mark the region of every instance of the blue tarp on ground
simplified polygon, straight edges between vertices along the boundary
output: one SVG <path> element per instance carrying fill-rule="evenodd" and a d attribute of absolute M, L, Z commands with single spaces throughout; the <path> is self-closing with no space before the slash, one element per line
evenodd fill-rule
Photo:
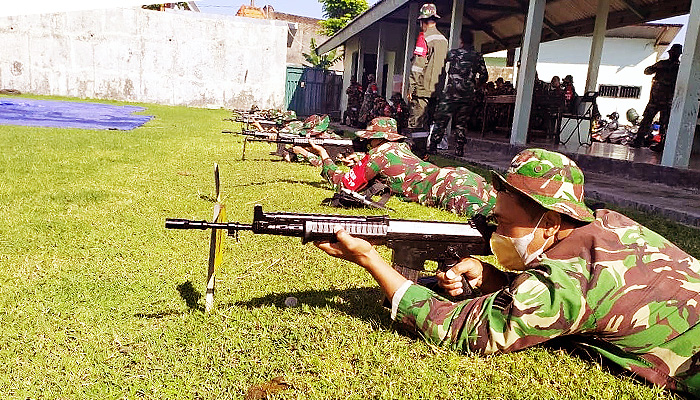
<path fill-rule="evenodd" d="M 124 130 L 130 130 L 142 125 L 154 117 L 145 115 L 133 115 L 131 113 L 146 110 L 142 107 L 132 106 L 119 106 L 97 103 L 44 100 L 38 100 L 22 98 L 0 98 L 0 125 L 11 125 L 68 128 L 95 129 Z"/>

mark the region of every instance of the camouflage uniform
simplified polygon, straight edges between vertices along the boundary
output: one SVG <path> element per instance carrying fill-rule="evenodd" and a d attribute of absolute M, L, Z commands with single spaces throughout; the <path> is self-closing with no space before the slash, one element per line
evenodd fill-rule
<path fill-rule="evenodd" d="M 467 48 L 452 49 L 448 52 L 446 61 L 450 63 L 445 91 L 440 97 L 435 114 L 435 126 L 430 139 L 431 145 L 436 146 L 443 138 L 451 115 L 454 119 L 455 133 L 458 149 L 462 148 L 466 140 L 467 124 L 475 109 L 475 88 L 484 84 L 488 79 L 488 72 L 482 55 L 475 50 L 472 45 Z"/>
<path fill-rule="evenodd" d="M 644 73 L 648 75 L 654 74 L 649 101 L 644 111 L 635 140 L 635 144 L 639 145 L 650 136 L 651 130 L 651 125 L 656 114 L 660 112 L 660 133 L 663 141 L 668 125 L 672 103 L 674 95 L 676 81 L 680 63 L 679 59 L 667 59 L 659 61 L 653 65 L 646 68 Z"/>
<path fill-rule="evenodd" d="M 373 120 L 375 118 L 385 116 L 391 117 L 392 111 L 391 107 L 384 97 L 380 96 L 377 96 L 374 101 L 374 105 L 370 114 L 370 120 Z M 390 115 L 385 115 L 388 113 Z"/>
<path fill-rule="evenodd" d="M 376 83 L 372 79 L 369 83 L 364 95 L 363 100 L 358 119 L 358 123 L 364 126 L 367 122 L 371 120 L 371 114 L 374 104 L 375 99 L 378 95 L 378 88 Z"/>
<path fill-rule="evenodd" d="M 357 125 L 360 111 L 362 105 L 363 99 L 363 95 L 362 86 L 357 82 L 351 82 L 350 86 L 347 88 L 346 92 L 348 100 L 347 101 L 347 106 L 345 114 L 344 123 L 353 126 Z"/>
<path fill-rule="evenodd" d="M 456 349 L 487 354 L 515 351 L 564 335 L 571 335 L 571 341 L 579 343 L 652 383 L 700 396 L 700 263 L 658 234 L 614 211 L 598 210 L 594 216 L 583 203 L 583 175 L 573 162 L 560 154 L 535 149 L 522 152 L 514 159 L 505 178 L 494 175 L 494 184 L 513 187 L 545 207 L 588 223 L 577 228 L 530 263 L 524 273 L 508 273 L 509 284 L 494 293 L 455 303 L 445 299 L 426 288 L 408 282 L 393 297 L 396 319 L 422 332 L 428 340 Z"/>
<path fill-rule="evenodd" d="M 428 110 L 431 98 L 435 98 L 441 87 L 440 82 L 448 47 L 447 39 L 441 34 L 435 26 L 430 26 L 418 36 L 417 47 L 414 51 L 414 57 L 411 68 L 409 92 L 411 96 L 410 113 L 408 127 L 412 129 L 426 129 L 430 121 Z M 426 4 L 420 9 L 419 19 L 430 18 L 438 18 L 434 4 Z M 426 49 L 418 49 L 424 45 Z"/>
<path fill-rule="evenodd" d="M 408 201 L 412 201 L 426 206 L 439 207 L 463 216 L 470 217 L 476 214 L 488 214 L 495 204 L 495 192 L 492 187 L 485 179 L 463 167 L 453 168 L 442 168 L 422 160 L 412 153 L 406 143 L 398 142 L 404 138 L 397 133 L 395 121 L 391 118 L 376 118 L 367 131 L 358 131 L 357 135 L 368 139 L 381 138 L 389 140 L 379 146 L 369 150 L 365 158 L 364 178 L 368 183 L 377 178 L 388 186 L 393 193 Z M 337 189 L 343 184 L 344 173 L 330 160 L 325 159 L 321 175 L 325 178 Z"/>

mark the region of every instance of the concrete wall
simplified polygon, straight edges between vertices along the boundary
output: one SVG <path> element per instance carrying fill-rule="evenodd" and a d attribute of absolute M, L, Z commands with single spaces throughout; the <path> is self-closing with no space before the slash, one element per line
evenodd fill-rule
<path fill-rule="evenodd" d="M 287 40 L 287 23 L 180 11 L 159 12 L 135 8 L 123 8 L 0 18 L 0 87 L 38 94 L 110 99 L 186 106 L 245 108 L 255 104 L 262 108 L 284 106 Z"/>

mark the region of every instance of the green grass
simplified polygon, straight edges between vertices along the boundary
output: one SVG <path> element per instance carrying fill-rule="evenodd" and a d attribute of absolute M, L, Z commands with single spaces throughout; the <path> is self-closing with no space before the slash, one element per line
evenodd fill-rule
<path fill-rule="evenodd" d="M 669 394 L 608 371 L 595 362 L 570 355 L 568 351 L 540 347 L 502 356 L 478 357 L 438 348 L 396 330 L 378 302 L 380 295 L 375 283 L 358 267 L 328 257 L 312 245 L 302 245 L 298 239 L 241 233 L 239 243 L 229 238 L 223 265 L 217 276 L 216 310 L 209 314 L 201 312 L 209 243 L 207 232 L 164 230 L 165 217 L 211 219 L 214 193 L 212 166 L 217 161 L 221 170 L 222 190 L 230 220 L 251 222 L 253 205 L 260 203 L 269 211 L 339 213 L 319 203 L 331 194 L 313 166 L 283 163 L 268 154 L 273 148 L 260 142 L 251 147 L 247 156 L 258 160 L 240 161 L 242 139 L 219 131 L 232 128 L 228 111 L 145 105 L 153 120 L 130 132 L 0 126 L 0 359 L 0 397 L 12 399 L 136 399 L 216 399 L 243 398 L 249 387 L 283 375 L 293 387 L 275 396 L 290 399 L 433 399 L 472 398 L 603 399 L 674 398 Z M 453 214 L 391 199 L 396 218 L 458 220 Z M 298 297 L 300 307 L 285 308 L 286 296 Z"/>

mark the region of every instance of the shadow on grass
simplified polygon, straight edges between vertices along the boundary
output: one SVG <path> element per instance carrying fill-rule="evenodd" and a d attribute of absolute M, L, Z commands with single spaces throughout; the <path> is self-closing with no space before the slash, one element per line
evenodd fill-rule
<path fill-rule="evenodd" d="M 204 313 L 205 309 L 203 305 L 199 304 L 199 300 L 202 298 L 202 294 L 195 288 L 191 281 L 187 281 L 175 287 L 189 309 L 189 312 L 195 311 Z M 181 315 L 188 311 L 178 310 L 165 310 L 167 311 L 162 311 L 150 313 L 137 313 L 133 315 L 138 318 L 158 319 L 173 316 Z"/>
<path fill-rule="evenodd" d="M 198 292 L 194 286 L 191 281 L 187 281 L 177 286 L 177 289 L 181 297 L 185 302 L 189 309 L 196 311 L 204 312 L 205 310 L 204 306 L 201 305 L 197 302 L 202 298 L 202 294 Z"/>
<path fill-rule="evenodd" d="M 295 297 L 298 302 L 297 307 L 304 305 L 316 308 L 332 308 L 354 317 L 367 321 L 378 322 L 384 327 L 392 326 L 388 311 L 382 305 L 383 297 L 378 287 L 357 288 L 330 290 L 314 290 L 278 293 L 269 294 L 265 296 L 228 304 L 223 306 L 242 307 L 251 309 L 263 306 L 274 306 L 280 308 L 286 308 L 285 301 L 288 297 Z"/>
<path fill-rule="evenodd" d="M 258 182 L 245 183 L 247 184 L 231 185 L 227 187 L 234 188 L 242 188 L 256 186 L 261 186 L 280 183 L 297 184 L 302 184 L 318 188 L 329 189 L 328 184 L 322 181 L 299 180 L 285 179 L 278 179 L 274 180 Z"/>

